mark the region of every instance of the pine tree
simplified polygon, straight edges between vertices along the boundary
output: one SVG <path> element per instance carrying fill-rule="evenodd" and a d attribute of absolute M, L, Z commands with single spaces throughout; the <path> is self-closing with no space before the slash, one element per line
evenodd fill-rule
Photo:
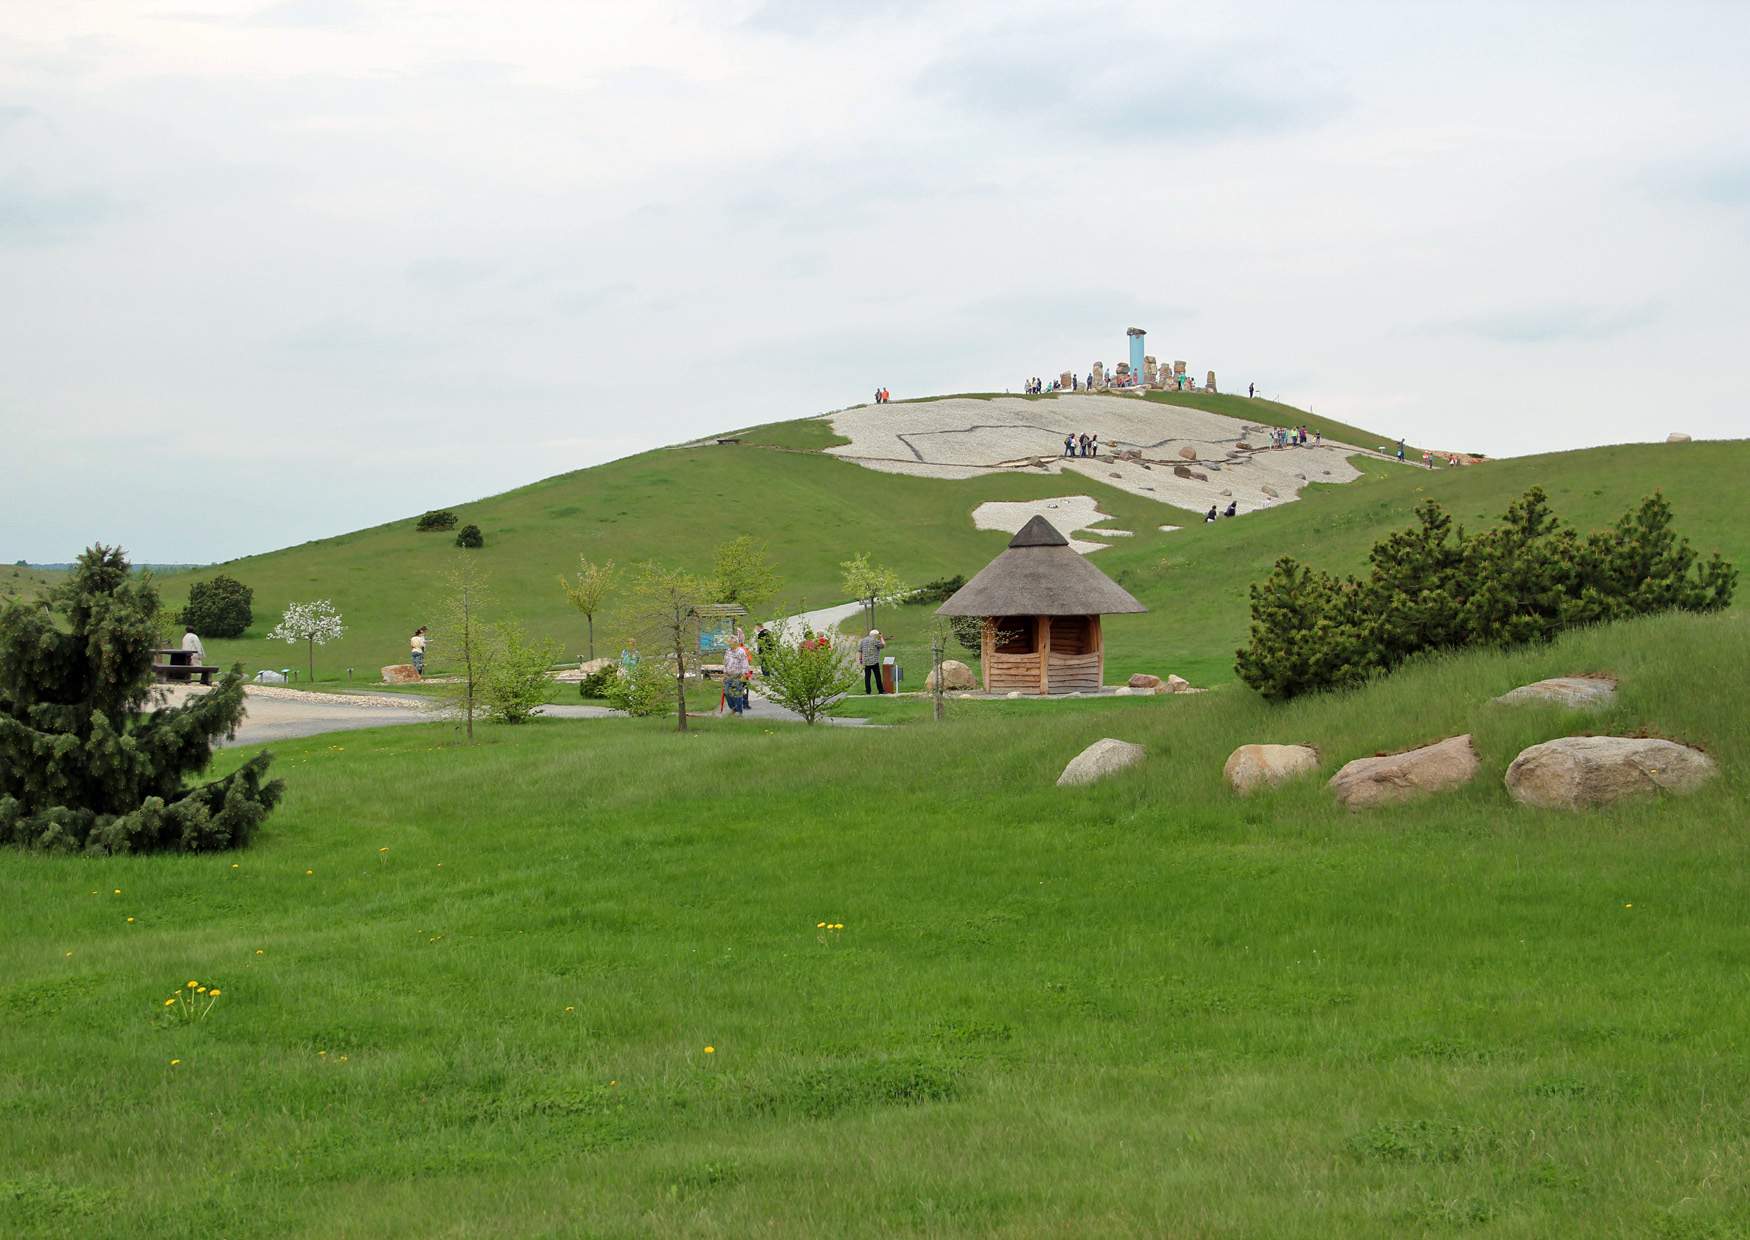
<path fill-rule="evenodd" d="M 263 752 L 223 779 L 188 787 L 187 778 L 209 767 L 214 739 L 234 731 L 244 712 L 241 669 L 235 667 L 211 690 L 179 706 L 149 710 L 160 601 L 149 577 L 135 578 L 121 549 L 96 545 L 82 554 L 69 578 L 50 596 L 61 622 L 42 607 L 13 603 L 0 610 L 0 842 L 54 851 L 116 853 L 158 850 L 207 851 L 242 846 L 278 800 L 283 784 L 263 781 L 271 757 Z"/>
<path fill-rule="evenodd" d="M 1236 670 L 1241 680 L 1269 699 L 1282 701 L 1308 691 L 1362 684 L 1376 664 L 1361 627 L 1357 624 L 1359 583 L 1351 580 L 1341 582 L 1284 556 L 1264 583 L 1251 587 L 1251 643 L 1237 652 Z"/>

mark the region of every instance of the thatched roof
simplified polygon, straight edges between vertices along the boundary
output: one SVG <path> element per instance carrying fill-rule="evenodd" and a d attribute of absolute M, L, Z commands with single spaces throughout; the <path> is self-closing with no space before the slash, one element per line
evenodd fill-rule
<path fill-rule="evenodd" d="M 1085 615 L 1145 612 L 1147 608 L 1069 547 L 1067 539 L 1041 516 L 1034 516 L 1013 538 L 1006 549 L 939 608 L 938 614 L 953 616 Z"/>

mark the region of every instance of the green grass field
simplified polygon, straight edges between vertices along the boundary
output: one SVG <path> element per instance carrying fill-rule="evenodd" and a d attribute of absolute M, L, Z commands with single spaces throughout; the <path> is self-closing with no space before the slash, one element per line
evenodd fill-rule
<path fill-rule="evenodd" d="M 1333 570 L 1360 571 L 1372 542 L 1409 522 L 1414 505 L 1427 495 L 1441 499 L 1467 525 L 1488 523 L 1531 484 L 1545 487 L 1561 517 L 1585 529 L 1606 524 L 1654 489 L 1663 489 L 1676 508 L 1678 528 L 1703 549 L 1750 561 L 1750 534 L 1727 497 L 1750 465 L 1750 441 L 1608 447 L 1430 471 L 1357 457 L 1364 478 L 1345 485 L 1314 484 L 1301 501 L 1206 527 L 1193 515 L 1084 479 L 1005 475 L 950 481 L 882 474 L 820 453 L 838 440 L 821 418 L 729 431 L 741 444 L 661 450 L 552 478 L 471 504 L 451 505 L 462 520 L 481 524 L 488 546 L 477 552 L 458 551 L 447 534 L 414 532 L 413 518 L 222 565 L 255 590 L 256 623 L 243 639 L 207 643 L 215 661 L 302 669 L 304 649 L 263 639 L 288 601 L 329 597 L 347 618 L 348 635 L 317 653 L 318 680 L 370 682 L 382 665 L 406 660 L 406 638 L 416 624 L 435 622 L 444 571 L 467 554 L 492 578 L 498 613 L 555 642 L 573 659 L 583 652 L 584 628 L 555 583 L 584 554 L 625 564 L 650 557 L 702 572 L 718 542 L 745 531 L 766 542 L 785 580 L 778 611 L 842 602 L 839 563 L 862 551 L 895 568 L 909 584 L 976 571 L 1002 550 L 1008 536 L 972 528 L 970 513 L 983 501 L 1093 494 L 1116 528 L 1133 530 L 1093 560 L 1152 609 L 1147 615 L 1112 617 L 1107 628 L 1109 679 L 1140 671 L 1179 673 L 1202 685 L 1232 680 L 1233 650 L 1246 639 L 1246 591 L 1285 553 Z M 1388 438 L 1267 401 L 1189 393 L 1145 398 L 1255 420 L 1307 424 L 1337 438 L 1370 446 Z M 876 617 L 917 687 L 928 668 L 929 608 L 904 608 Z M 596 624 L 598 654 L 617 652 L 628 625 L 615 598 Z M 187 586 L 207 573 L 161 576 L 168 607 L 180 608 Z M 434 674 L 448 667 L 440 633 L 430 653 Z M 1185 527 L 1163 535 L 1161 523 Z"/>
<path fill-rule="evenodd" d="M 1741 1236 L 1750 1225 L 1749 732 L 1744 723 L 1750 631 L 1742 610 L 1576 631 L 1549 648 L 1424 660 L 1361 692 L 1271 706 L 1247 692 L 1054 704 L 954 704 L 947 723 L 871 731 L 707 722 L 683 738 L 665 721 L 546 722 L 484 729 L 472 748 L 441 724 L 317 738 L 277 750 L 289 793 L 254 846 L 236 855 L 88 860 L 1 853 L 0 1233 L 24 1236 L 1236 1235 Z M 1570 815 L 1514 806 L 1499 776 L 1521 746 L 1576 730 L 1649 731 L 1706 746 L 1725 773 L 1694 797 Z M 1324 765 L 1465 731 L 1475 733 L 1485 771 L 1465 790 L 1369 816 L 1340 813 L 1316 779 L 1240 802 L 1221 786 L 1221 761 L 1242 741 L 1312 741 Z M 1604 670 L 1623 678 L 1618 703 L 1600 716 L 1491 706 L 1489 697 L 1529 678 Z M 1052 787 L 1065 760 L 1107 734 L 1147 745 L 1145 766 L 1085 790 Z M 202 1024 L 170 1023 L 162 1001 L 191 978 L 225 992 Z"/>

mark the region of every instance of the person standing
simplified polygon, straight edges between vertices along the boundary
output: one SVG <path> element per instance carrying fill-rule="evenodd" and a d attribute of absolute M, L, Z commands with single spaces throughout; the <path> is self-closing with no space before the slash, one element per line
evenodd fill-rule
<path fill-rule="evenodd" d="M 1090 455 L 1097 458 L 1098 450 L 1098 437 L 1097 433 L 1090 437 Z"/>
<path fill-rule="evenodd" d="M 1065 437 L 1063 455 L 1066 457 L 1072 457 L 1075 453 L 1075 438 L 1073 432 Z"/>
<path fill-rule="evenodd" d="M 410 661 L 418 676 L 423 679 L 425 666 L 427 642 L 427 626 L 419 626 L 412 634 L 410 640 Z"/>
<path fill-rule="evenodd" d="M 1395 455 L 1397 460 L 1401 462 L 1405 460 L 1405 441 L 1401 437 L 1398 442 Z"/>
<path fill-rule="evenodd" d="M 1248 398 L 1255 398 L 1255 383 L 1248 383 Z"/>
<path fill-rule="evenodd" d="M 760 672 L 764 673 L 765 664 L 769 656 L 775 640 L 772 634 L 763 623 L 757 627 L 754 645 L 758 657 Z"/>
<path fill-rule="evenodd" d="M 723 665 L 725 701 L 739 719 L 747 708 L 748 683 L 751 673 L 751 664 L 745 643 L 736 642 L 726 651 Z"/>
<path fill-rule="evenodd" d="M 871 692 L 870 685 L 873 680 L 875 694 L 885 693 L 882 679 L 881 652 L 884 648 L 885 642 L 878 629 L 871 629 L 867 635 L 859 641 L 859 653 L 864 672 L 866 696 Z"/>

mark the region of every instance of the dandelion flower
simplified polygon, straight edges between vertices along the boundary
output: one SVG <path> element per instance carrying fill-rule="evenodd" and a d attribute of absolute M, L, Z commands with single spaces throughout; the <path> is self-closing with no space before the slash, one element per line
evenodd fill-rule
<path fill-rule="evenodd" d="M 567 1013 L 573 1013 L 575 1010 L 575 1006 L 567 1005 L 564 1010 Z"/>
<path fill-rule="evenodd" d="M 348 1056 L 343 1054 L 338 1057 L 340 1062 L 348 1062 Z"/>
<path fill-rule="evenodd" d="M 123 890 L 121 888 L 117 888 L 113 890 L 113 894 L 118 895 L 122 894 Z"/>
<path fill-rule="evenodd" d="M 305 869 L 306 876 L 313 876 L 314 872 L 313 869 Z"/>
<path fill-rule="evenodd" d="M 179 1066 L 183 1061 L 179 1058 L 173 1058 L 169 1060 L 169 1066 Z"/>
<path fill-rule="evenodd" d="M 135 923 L 135 917 L 129 916 L 126 920 L 129 925 Z"/>
<path fill-rule="evenodd" d="M 817 928 L 827 928 L 827 924 L 823 921 L 818 923 L 817 924 Z"/>
<path fill-rule="evenodd" d="M 218 998 L 222 993 L 221 989 L 215 988 L 208 992 L 210 998 Z"/>
<path fill-rule="evenodd" d="M 175 997 L 165 999 L 163 1007 L 173 1007 L 177 1001 Z"/>
<path fill-rule="evenodd" d="M 232 870 L 236 870 L 240 868 L 239 863 L 232 863 L 230 867 Z"/>
<path fill-rule="evenodd" d="M 1633 903 L 1625 903 L 1624 905 L 1625 909 L 1633 908 Z"/>
<path fill-rule="evenodd" d="M 264 955 L 264 949 L 256 949 L 254 953 L 258 956 Z"/>
<path fill-rule="evenodd" d="M 187 989 L 195 989 L 199 987 L 199 984 L 197 980 L 191 979 L 186 984 Z"/>
<path fill-rule="evenodd" d="M 319 1057 L 326 1057 L 328 1052 L 325 1050 L 318 1050 Z"/>
<path fill-rule="evenodd" d="M 389 850 L 388 846 L 383 846 L 377 850 L 380 854 L 388 852 Z"/>
<path fill-rule="evenodd" d="M 708 1045 L 703 1048 L 703 1053 L 710 1055 L 715 1053 L 715 1049 L 714 1045 Z"/>

